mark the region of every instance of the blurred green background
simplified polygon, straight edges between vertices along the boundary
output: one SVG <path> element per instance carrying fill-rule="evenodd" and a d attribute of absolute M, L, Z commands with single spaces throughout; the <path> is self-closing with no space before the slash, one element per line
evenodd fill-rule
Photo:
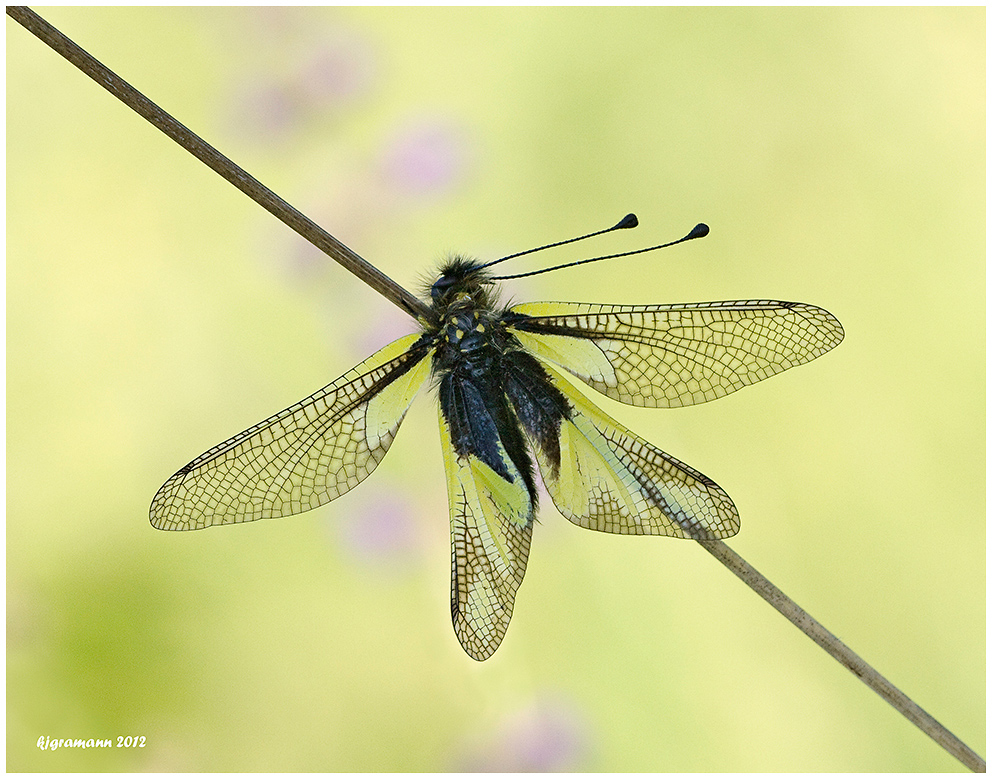
<path fill-rule="evenodd" d="M 577 529 L 545 505 L 507 640 L 483 665 L 464 656 L 449 625 L 447 508 L 433 401 L 418 400 L 383 465 L 360 487 L 324 509 L 294 518 L 187 534 L 158 533 L 146 521 L 150 499 L 163 480 L 198 453 L 328 383 L 412 323 L 8 19 L 7 24 L 7 760 L 8 770 L 403 771 L 475 770 L 682 771 L 945 771 L 961 767 L 691 542 L 615 537 Z M 846 342 L 817 362 L 712 404 L 668 412 L 600 404 L 621 422 L 718 481 L 736 500 L 743 528 L 730 545 L 973 748 L 985 750 L 984 307 L 985 9 L 318 9 L 55 8 L 39 12 L 103 62 L 404 286 L 418 289 L 438 261 L 453 250 L 489 258 L 604 227 L 634 210 L 641 228 L 518 263 L 520 270 L 672 240 L 703 220 L 713 233 L 685 247 L 506 284 L 512 298 L 638 303 L 770 297 L 822 304 L 845 324 Z M 38 738 L 110 738 L 145 735 L 145 748 L 39 751 Z"/>

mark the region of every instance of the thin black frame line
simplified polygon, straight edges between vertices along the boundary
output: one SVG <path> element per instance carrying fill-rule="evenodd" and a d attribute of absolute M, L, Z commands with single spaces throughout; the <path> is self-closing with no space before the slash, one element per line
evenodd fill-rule
<path fill-rule="evenodd" d="M 142 116 L 310 242 L 389 300 L 417 319 L 429 322 L 434 320 L 433 314 L 423 301 L 414 296 L 306 217 L 115 74 L 27 7 L 7 6 L 7 14 Z M 986 772 L 985 760 L 872 667 L 722 541 L 696 541 L 804 633 L 966 767 L 975 772 Z"/>

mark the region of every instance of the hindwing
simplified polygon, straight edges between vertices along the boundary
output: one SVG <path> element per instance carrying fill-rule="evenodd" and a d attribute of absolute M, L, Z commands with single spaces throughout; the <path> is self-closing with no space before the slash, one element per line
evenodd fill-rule
<path fill-rule="evenodd" d="M 416 393 L 427 380 L 430 370 L 430 344 L 416 333 L 393 342 L 332 383 L 307 398 L 204 453 L 173 475 L 157 492 L 150 509 L 151 525 L 163 530 L 186 530 L 292 515 L 318 507 L 355 487 L 377 466 L 387 450 Z"/>
<path fill-rule="evenodd" d="M 538 302 L 513 306 L 503 319 L 526 349 L 564 368 L 609 397 L 631 405 L 654 407 L 681 407 L 716 399 L 822 355 L 840 343 L 845 334 L 839 321 L 824 309 L 807 304 L 764 300 L 642 306 L 603 305 L 580 303 Z"/>
<path fill-rule="evenodd" d="M 535 508 L 522 475 L 499 441 L 493 442 L 502 458 L 507 479 L 474 454 L 456 452 L 450 427 L 442 410 L 439 420 L 450 513 L 452 550 L 451 607 L 454 630 L 466 653 L 476 660 L 484 660 L 493 654 L 503 638 L 512 615 L 515 595 L 525 573 L 531 538 Z"/>
<path fill-rule="evenodd" d="M 564 398 L 569 408 L 558 426 L 557 449 L 532 438 L 531 445 L 539 465 L 543 480 L 558 510 L 568 519 L 581 527 L 618 534 L 659 535 L 698 539 L 726 538 L 739 530 L 738 512 L 728 494 L 709 478 L 630 432 L 595 406 L 557 372 L 545 365 L 548 379 Z"/>

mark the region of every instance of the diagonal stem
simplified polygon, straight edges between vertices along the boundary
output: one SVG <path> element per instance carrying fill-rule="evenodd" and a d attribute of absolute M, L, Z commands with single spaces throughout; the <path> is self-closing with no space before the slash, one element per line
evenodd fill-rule
<path fill-rule="evenodd" d="M 950 754 L 974 772 L 986 772 L 986 762 L 939 722 L 896 687 L 773 584 L 738 554 L 720 540 L 699 540 L 699 544 L 722 563 L 798 628 L 873 690 Z"/>
<path fill-rule="evenodd" d="M 331 235 L 162 109 L 27 7 L 7 6 L 7 14 L 82 71 L 212 169 L 315 246 L 414 318 L 431 321 L 434 315 L 425 304 Z"/>
<path fill-rule="evenodd" d="M 306 217 L 107 68 L 27 7 L 7 6 L 7 14 L 215 171 L 310 242 L 389 300 L 417 319 L 431 321 L 434 316 L 425 304 Z M 834 636 L 722 541 L 697 541 L 788 619 L 886 700 L 949 753 L 974 772 L 986 772 L 984 760 Z"/>

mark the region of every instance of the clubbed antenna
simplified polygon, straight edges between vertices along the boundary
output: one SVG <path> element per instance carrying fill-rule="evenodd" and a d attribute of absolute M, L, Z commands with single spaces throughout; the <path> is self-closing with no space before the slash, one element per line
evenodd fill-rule
<path fill-rule="evenodd" d="M 493 281 L 519 278 L 536 275 L 564 268 L 602 260 L 619 258 L 647 252 L 676 245 L 691 240 L 704 237 L 709 233 L 709 227 L 705 224 L 699 223 L 683 238 L 663 244 L 632 251 L 590 258 L 566 263 L 543 269 L 516 274 L 492 277 Z M 625 225 L 623 221 L 612 229 L 636 225 L 636 217 L 632 213 L 624 219 L 633 219 L 633 224 Z M 555 246 L 561 244 L 552 244 L 549 246 Z M 594 233 L 590 235 L 597 235 L 601 233 Z M 608 232 L 611 230 L 605 230 L 601 232 Z M 570 240 L 562 243 L 570 243 Z M 510 255 L 512 257 L 521 255 Z"/>
<path fill-rule="evenodd" d="M 562 246 L 621 229 L 628 229 L 636 227 L 638 224 L 637 216 L 630 212 L 612 227 L 574 238 L 545 245 L 528 250 L 509 255 L 485 264 L 479 267 L 489 267 L 507 260 L 530 254 L 547 249 Z"/>

